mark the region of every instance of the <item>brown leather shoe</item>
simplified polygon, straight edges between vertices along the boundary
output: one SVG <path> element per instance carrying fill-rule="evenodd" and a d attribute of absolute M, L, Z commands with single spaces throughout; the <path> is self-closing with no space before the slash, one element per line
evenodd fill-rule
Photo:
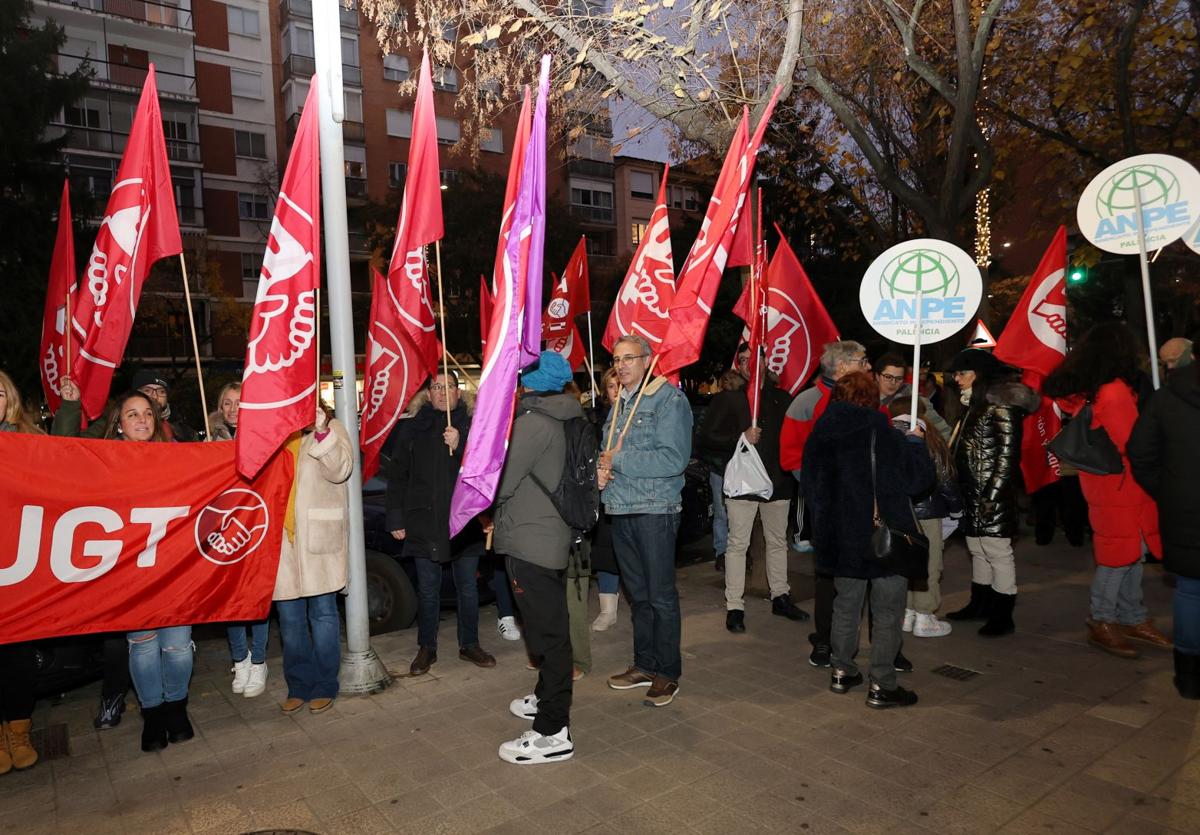
<path fill-rule="evenodd" d="M 1148 619 L 1144 622 L 1136 625 L 1120 625 L 1119 629 L 1126 637 L 1148 643 L 1154 646 L 1166 649 L 1173 649 L 1173 642 L 1157 629 L 1152 619 Z"/>
<path fill-rule="evenodd" d="M 655 679 L 640 671 L 632 665 L 623 673 L 608 677 L 608 687 L 617 690 L 624 690 L 642 687 L 649 687 Z"/>
<path fill-rule="evenodd" d="M 330 709 L 335 699 L 322 697 L 311 700 L 310 705 L 310 712 L 314 714 L 320 714 Z"/>
<path fill-rule="evenodd" d="M 679 683 L 662 676 L 655 676 L 643 702 L 647 706 L 661 707 L 668 705 L 672 702 L 679 689 Z"/>
<path fill-rule="evenodd" d="M 1086 623 L 1088 628 L 1087 642 L 1091 645 L 1117 656 L 1131 659 L 1138 658 L 1140 655 L 1136 648 L 1129 643 L 1116 624 L 1088 619 Z"/>
<path fill-rule="evenodd" d="M 461 647 L 459 651 L 459 656 L 460 660 L 467 661 L 481 668 L 491 668 L 496 666 L 496 659 L 477 644 L 466 647 Z"/>
<path fill-rule="evenodd" d="M 281 705 L 281 710 L 285 713 L 293 713 L 299 710 L 305 704 L 305 700 L 295 697 L 288 697 Z"/>
<path fill-rule="evenodd" d="M 417 655 L 410 665 L 410 675 L 415 676 L 423 675 L 429 672 L 430 668 L 437 660 L 437 655 L 436 651 L 421 646 Z"/>

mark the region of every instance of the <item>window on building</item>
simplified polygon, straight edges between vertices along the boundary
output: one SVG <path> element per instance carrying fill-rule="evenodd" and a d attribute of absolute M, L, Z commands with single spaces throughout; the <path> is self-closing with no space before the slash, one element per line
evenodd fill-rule
<path fill-rule="evenodd" d="M 648 221 L 638 221 L 634 220 L 631 225 L 631 241 L 633 246 L 636 247 L 641 243 L 646 234 L 648 227 Z"/>
<path fill-rule="evenodd" d="M 359 67 L 359 47 L 357 34 L 347 34 L 343 33 L 341 36 L 341 58 L 343 65 L 355 67 Z"/>
<path fill-rule="evenodd" d="M 385 80 L 399 82 L 403 82 L 407 80 L 410 74 L 410 66 L 408 58 L 405 56 L 392 54 L 384 56 L 383 60 Z"/>
<path fill-rule="evenodd" d="M 344 119 L 353 122 L 362 123 L 363 119 L 362 92 L 348 89 L 343 89 L 344 101 Z"/>
<path fill-rule="evenodd" d="M 354 145 L 344 145 L 344 155 L 345 175 L 348 178 L 361 179 L 366 179 L 366 154 L 365 147 Z"/>
<path fill-rule="evenodd" d="M 262 82 L 262 73 L 235 69 L 230 69 L 232 95 L 241 97 L 259 99 L 263 99 Z"/>
<path fill-rule="evenodd" d="M 461 180 L 461 172 L 456 169 L 440 169 L 440 181 L 443 188 L 459 183 Z"/>
<path fill-rule="evenodd" d="M 398 188 L 402 187 L 406 179 L 407 169 L 406 163 L 391 161 L 388 165 L 389 186 L 393 188 Z"/>
<path fill-rule="evenodd" d="M 436 66 L 432 74 L 432 80 L 435 89 L 448 92 L 457 92 L 459 85 L 459 77 L 456 69 L 448 66 Z"/>
<path fill-rule="evenodd" d="M 262 253 L 254 253 L 242 252 L 241 257 L 241 270 L 243 286 L 243 298 L 252 299 L 256 297 L 258 288 L 263 259 Z"/>
<path fill-rule="evenodd" d="M 267 158 L 266 147 L 266 139 L 265 134 L 251 131 L 235 130 L 235 156 L 257 159 L 263 159 Z"/>
<path fill-rule="evenodd" d="M 85 100 L 76 105 L 64 107 L 64 123 L 68 125 L 93 129 L 101 129 L 101 110 L 98 104 Z"/>
<path fill-rule="evenodd" d="M 403 111 L 396 109 L 387 109 L 385 114 L 386 118 L 387 133 L 390 136 L 402 138 L 410 138 L 412 130 L 412 115 L 411 111 Z"/>
<path fill-rule="evenodd" d="M 631 171 L 629 174 L 629 181 L 631 197 L 641 199 L 653 199 L 654 195 L 654 180 L 653 175 L 647 172 L 637 171 Z"/>
<path fill-rule="evenodd" d="M 669 207 L 694 211 L 699 208 L 699 194 L 695 188 L 683 186 L 669 186 Z"/>
<path fill-rule="evenodd" d="M 446 117 L 436 117 L 436 127 L 439 143 L 448 144 L 453 144 L 459 141 L 461 137 L 461 128 L 460 124 L 457 120 Z"/>
<path fill-rule="evenodd" d="M 288 54 L 314 58 L 315 54 L 314 42 L 312 29 L 290 22 L 284 29 L 284 41 Z"/>
<path fill-rule="evenodd" d="M 611 191 L 587 185 L 573 185 L 571 189 L 571 205 L 581 210 L 579 213 L 588 219 L 602 221 L 611 221 L 613 216 L 613 195 Z"/>
<path fill-rule="evenodd" d="M 588 234 L 585 239 L 586 243 L 586 251 L 589 256 L 611 257 L 615 254 L 613 250 L 613 236 L 611 232 L 597 231 L 593 231 Z"/>
<path fill-rule="evenodd" d="M 267 221 L 270 217 L 270 206 L 266 196 L 254 193 L 238 192 L 239 217 L 244 220 L 259 221 Z"/>
<path fill-rule="evenodd" d="M 181 222 L 185 224 L 195 224 L 200 223 L 195 211 L 199 207 L 197 181 L 192 169 L 172 169 L 172 182 L 175 199 Z"/>
<path fill-rule="evenodd" d="M 112 189 L 113 173 L 112 168 L 95 168 L 78 165 L 78 159 L 72 161 L 72 165 L 69 170 L 72 183 L 77 187 L 81 187 L 89 192 L 94 197 L 106 200 Z"/>
<path fill-rule="evenodd" d="M 167 141 L 174 140 L 185 141 L 189 141 L 189 123 L 184 120 L 173 119 L 164 114 L 162 121 L 164 137 Z"/>
<path fill-rule="evenodd" d="M 228 29 L 230 33 L 253 38 L 259 38 L 260 34 L 259 23 L 259 16 L 257 10 L 246 9 L 235 6 L 227 6 Z"/>
<path fill-rule="evenodd" d="M 497 153 L 504 153 L 503 136 L 503 131 L 499 128 L 482 128 L 480 131 L 479 146 L 481 150 Z"/>

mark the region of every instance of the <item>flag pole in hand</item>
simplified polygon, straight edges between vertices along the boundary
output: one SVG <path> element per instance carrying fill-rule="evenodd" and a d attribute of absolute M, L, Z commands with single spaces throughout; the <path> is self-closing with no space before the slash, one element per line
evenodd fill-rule
<path fill-rule="evenodd" d="M 190 328 L 203 416 L 205 429 L 205 437 L 210 439 L 211 435 L 210 425 L 198 346 L 198 342 L 194 320 L 187 269 L 183 252 L 179 252 L 179 258 L 182 274 L 185 300 Z"/>
<path fill-rule="evenodd" d="M 439 314 L 443 351 L 443 369 L 444 385 L 449 385 L 449 380 L 447 356 L 448 352 L 446 338 L 446 330 L 443 293 L 442 269 L 440 255 L 440 239 L 434 241 L 438 283 L 438 292 Z M 446 414 L 447 428 L 452 427 L 449 399 L 447 395 L 446 402 Z M 449 450 L 450 455 L 454 453 Z"/>

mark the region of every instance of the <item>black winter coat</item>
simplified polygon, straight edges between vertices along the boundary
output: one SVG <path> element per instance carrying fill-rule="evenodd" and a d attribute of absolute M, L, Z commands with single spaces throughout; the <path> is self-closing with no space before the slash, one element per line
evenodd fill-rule
<path fill-rule="evenodd" d="M 972 403 L 960 417 L 954 431 L 952 447 L 964 505 L 962 528 L 964 535 L 974 537 L 1010 537 L 1015 533 L 1017 525 L 1015 480 L 1018 472 L 1021 441 L 1021 422 L 1026 412 L 1036 409 L 1040 401 L 1036 393 L 1020 383 L 1001 383 L 989 387 L 983 404 Z"/>
<path fill-rule="evenodd" d="M 917 534 L 909 497 L 931 488 L 935 478 L 934 465 L 922 439 L 905 437 L 880 411 L 841 401 L 830 403 L 823 415 L 817 420 L 804 448 L 801 487 L 807 505 L 812 508 L 811 520 L 818 573 L 872 580 L 889 574 L 872 554 L 871 542 L 874 506 L 870 462 L 871 441 L 875 438 L 877 483 L 875 494 L 882 517 L 894 528 Z"/>
<path fill-rule="evenodd" d="M 1171 375 L 1166 385 L 1154 395 L 1134 426 L 1126 448 L 1133 477 L 1157 501 L 1164 563 L 1167 570 L 1186 577 L 1200 579 L 1200 431 L 1200 377 L 1196 368 L 1185 368 Z"/>
<path fill-rule="evenodd" d="M 914 497 L 914 509 L 919 520 L 941 519 L 962 511 L 962 500 L 958 485 L 945 468 L 935 464 L 936 485 L 923 494 Z"/>
<path fill-rule="evenodd" d="M 698 448 L 702 458 L 721 475 L 733 455 L 740 435 L 751 426 L 750 391 L 745 389 L 738 391 L 722 391 L 713 396 L 702 417 L 697 437 Z M 772 482 L 773 489 L 771 501 L 790 500 L 793 494 L 795 481 L 791 474 L 782 470 L 780 463 L 780 436 L 791 397 L 776 386 L 767 381 L 760 394 L 759 421 L 762 435 L 756 449 Z"/>
<path fill-rule="evenodd" d="M 391 461 L 388 471 L 387 508 L 386 526 L 388 531 L 405 529 L 405 553 L 445 563 L 467 551 L 483 554 L 483 536 L 481 526 L 472 520 L 451 542 L 449 535 L 450 502 L 470 429 L 470 418 L 465 404 L 461 403 L 451 413 L 451 424 L 460 432 L 460 441 L 454 453 L 450 455 L 442 437 L 446 427 L 445 413 L 427 403 L 412 417 L 398 422 L 388 442 Z"/>

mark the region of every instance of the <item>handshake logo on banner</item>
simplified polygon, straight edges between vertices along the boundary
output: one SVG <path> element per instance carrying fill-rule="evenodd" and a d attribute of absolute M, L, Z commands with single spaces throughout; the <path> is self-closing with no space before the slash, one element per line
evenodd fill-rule
<path fill-rule="evenodd" d="M 876 331 L 897 342 L 914 345 L 919 322 L 921 342 L 936 342 L 949 336 L 966 325 L 974 314 L 982 295 L 982 282 L 978 269 L 969 255 L 951 244 L 934 239 L 920 239 L 896 245 L 885 252 L 868 268 L 860 289 L 860 301 L 863 313 Z"/>
<path fill-rule="evenodd" d="M 207 560 L 218 565 L 229 565 L 239 562 L 257 549 L 266 536 L 269 525 L 269 514 L 265 503 L 257 491 L 241 488 L 232 488 L 222 493 L 199 512 L 195 524 L 195 535 L 197 550 Z"/>

